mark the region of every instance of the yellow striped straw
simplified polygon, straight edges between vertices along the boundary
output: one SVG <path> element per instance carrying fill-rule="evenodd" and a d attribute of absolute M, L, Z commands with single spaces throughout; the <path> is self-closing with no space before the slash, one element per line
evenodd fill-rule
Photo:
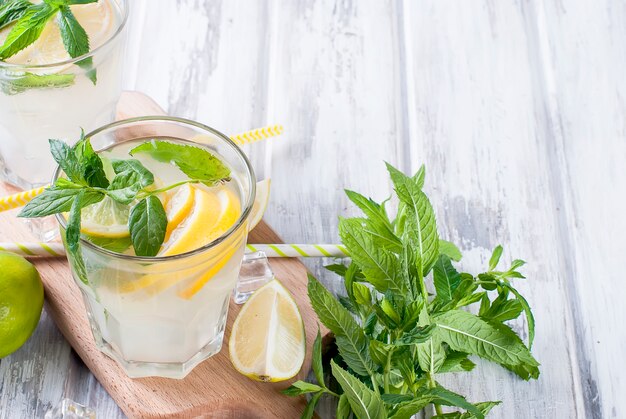
<path fill-rule="evenodd" d="M 277 136 L 283 133 L 284 129 L 282 125 L 271 125 L 242 133 L 230 137 L 233 141 L 239 145 L 242 145 L 255 142 Z M 0 198 L 0 212 L 18 208 L 25 205 L 36 196 L 42 193 L 47 186 L 44 186 L 39 188 L 18 193 L 8 196 Z"/>
<path fill-rule="evenodd" d="M 0 212 L 20 207 L 25 205 L 36 196 L 40 194 L 45 190 L 45 186 L 39 188 L 18 193 L 2 198 L 0 198 Z"/>
<path fill-rule="evenodd" d="M 242 145 L 255 142 L 269 138 L 277 136 L 283 133 L 284 129 L 282 125 L 272 125 L 249 131 L 236 135 L 230 137 L 233 141 L 239 145 Z"/>

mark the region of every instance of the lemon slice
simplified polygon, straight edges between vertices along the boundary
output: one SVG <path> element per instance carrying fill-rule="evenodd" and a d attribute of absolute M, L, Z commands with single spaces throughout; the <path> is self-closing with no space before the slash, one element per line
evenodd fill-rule
<path fill-rule="evenodd" d="M 234 323 L 229 342 L 229 351 L 232 364 L 240 373 L 254 380 L 266 382 L 274 382 L 286 380 L 295 376 L 301 368 L 304 360 L 306 341 L 303 321 L 297 306 L 291 295 L 278 280 L 273 280 L 255 292 L 242 308 Z"/>
<path fill-rule="evenodd" d="M 194 202 L 194 190 L 188 183 L 173 190 L 171 194 L 168 194 L 166 199 L 165 210 L 168 222 L 166 232 L 166 240 L 174 229 L 189 215 L 193 208 Z"/>
<path fill-rule="evenodd" d="M 46 25 L 41 35 L 34 43 L 6 60 L 8 63 L 36 65 L 52 64 L 71 59 L 64 47 L 56 17 L 50 20 Z M 89 36 L 91 50 L 103 44 L 112 34 L 116 17 L 110 1 L 99 1 L 95 3 L 70 6 L 74 15 Z M 14 25 L 10 26 L 0 31 L 0 42 L 2 43 Z"/>
<path fill-rule="evenodd" d="M 261 220 L 266 210 L 269 201 L 271 181 L 270 179 L 265 179 L 256 183 L 256 195 L 251 212 L 249 220 L 249 231 L 253 229 Z"/>
<path fill-rule="evenodd" d="M 90 236 L 96 237 L 117 238 L 121 238 L 129 236 L 128 222 L 130 210 L 128 206 L 117 202 L 107 196 L 102 201 L 84 208 L 81 214 L 81 232 Z"/>
<path fill-rule="evenodd" d="M 229 190 L 221 190 L 217 192 L 209 192 L 200 188 L 193 188 L 193 196 L 194 204 L 191 212 L 171 233 L 168 240 L 164 244 L 158 256 L 169 256 L 188 252 L 204 246 L 227 231 L 237 220 L 242 212 L 239 200 L 235 193 Z"/>

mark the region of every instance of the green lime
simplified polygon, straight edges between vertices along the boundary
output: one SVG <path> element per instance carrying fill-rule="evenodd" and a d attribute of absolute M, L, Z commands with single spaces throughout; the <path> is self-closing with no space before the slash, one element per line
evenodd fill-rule
<path fill-rule="evenodd" d="M 40 318 L 44 300 L 44 291 L 40 277 L 34 266 L 22 257 L 9 252 L 0 252 L 0 359 L 12 353 L 22 346 L 34 332 Z"/>

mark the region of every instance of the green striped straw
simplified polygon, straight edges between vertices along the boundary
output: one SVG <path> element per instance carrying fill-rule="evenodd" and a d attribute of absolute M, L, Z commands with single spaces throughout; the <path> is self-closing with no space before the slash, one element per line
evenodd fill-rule
<path fill-rule="evenodd" d="M 267 257 L 273 258 L 294 257 L 322 257 L 343 258 L 349 256 L 347 249 L 342 244 L 248 244 L 247 247 L 248 252 L 256 252 L 261 251 L 265 253 Z M 0 251 L 9 251 L 27 257 L 61 257 L 65 256 L 65 249 L 61 243 L 51 243 L 33 242 L 29 243 L 9 242 L 0 242 Z"/>

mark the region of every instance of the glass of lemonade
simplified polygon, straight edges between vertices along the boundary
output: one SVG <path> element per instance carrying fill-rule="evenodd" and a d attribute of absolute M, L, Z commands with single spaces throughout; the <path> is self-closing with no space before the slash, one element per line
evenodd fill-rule
<path fill-rule="evenodd" d="M 0 178 L 24 189 L 28 189 L 46 184 L 55 165 L 48 149 L 48 138 L 68 139 L 75 138 L 77 126 L 90 130 L 113 120 L 115 107 L 121 91 L 122 62 L 125 42 L 125 25 L 128 15 L 128 0 L 99 0 L 95 3 L 70 5 L 73 14 L 89 36 L 90 50 L 88 54 L 72 59 L 65 50 L 56 18 L 49 20 L 40 37 L 32 44 L 4 61 L 0 61 Z M 76 65 L 87 58 L 92 58 L 95 73 Z M 4 41 L 13 25 L 0 29 L 0 46 Z"/>
<path fill-rule="evenodd" d="M 155 257 L 140 257 L 136 255 L 123 228 L 129 217 L 128 211 L 107 198 L 82 210 L 82 234 L 76 254 L 68 253 L 72 274 L 83 295 L 96 344 L 103 352 L 118 362 L 130 377 L 158 376 L 172 378 L 183 378 L 199 363 L 221 350 L 230 298 L 237 282 L 248 233 L 248 219 L 255 198 L 255 176 L 247 157 L 228 137 L 209 127 L 191 121 L 170 117 L 142 117 L 111 123 L 89 134 L 93 147 L 104 162 L 130 158 L 128 151 L 146 142 L 161 141 L 204 148 L 216 157 L 230 169 L 230 180 L 209 187 L 203 184 L 186 184 L 156 195 L 162 202 L 167 214 L 168 226 L 163 244 Z M 172 185 L 188 179 L 172 162 L 158 161 L 148 155 L 134 154 L 135 158 L 154 174 L 154 188 L 166 189 L 161 185 Z M 66 215 L 56 214 L 63 234 L 67 224 Z M 59 167 L 54 180 L 65 175 Z"/>

